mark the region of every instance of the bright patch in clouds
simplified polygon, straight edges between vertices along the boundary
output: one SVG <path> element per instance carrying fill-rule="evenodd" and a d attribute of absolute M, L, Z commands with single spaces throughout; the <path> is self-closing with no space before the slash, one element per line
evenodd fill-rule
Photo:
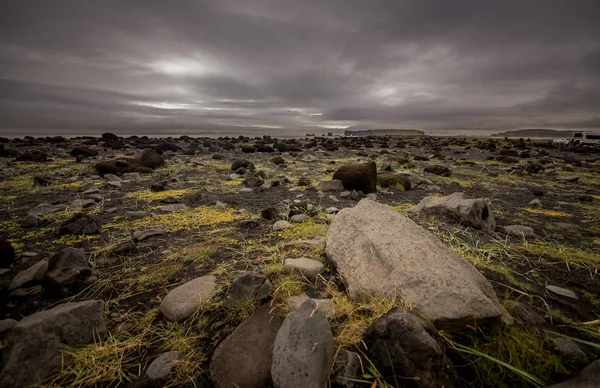
<path fill-rule="evenodd" d="M 211 72 L 208 65 L 199 61 L 187 59 L 175 59 L 171 60 L 164 60 L 152 63 L 148 66 L 157 72 L 175 76 L 185 76 L 194 75 L 198 76 L 205 75 Z"/>

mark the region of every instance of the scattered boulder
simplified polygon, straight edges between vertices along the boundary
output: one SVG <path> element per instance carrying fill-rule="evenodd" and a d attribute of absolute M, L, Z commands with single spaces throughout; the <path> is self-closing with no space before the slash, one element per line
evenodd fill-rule
<path fill-rule="evenodd" d="M 308 186 L 312 183 L 309 177 L 303 176 L 299 178 L 297 184 L 299 186 Z"/>
<path fill-rule="evenodd" d="M 37 283 L 41 282 L 45 275 L 48 269 L 48 259 L 44 259 L 17 274 L 12 280 L 9 285 L 8 290 L 9 291 L 28 286 Z"/>
<path fill-rule="evenodd" d="M 498 320 L 503 311 L 490 284 L 478 270 L 464 259 L 453 254 L 433 235 L 408 218 L 403 216 L 390 207 L 364 198 L 353 208 L 346 208 L 340 211 L 329 228 L 326 241 L 326 253 L 330 262 L 342 277 L 352 299 L 359 299 L 366 295 L 399 296 L 416 310 L 432 321 L 439 329 L 460 330 L 476 321 L 479 326 Z"/>
<path fill-rule="evenodd" d="M 237 159 L 235 160 L 234 160 L 231 166 L 231 170 L 236 171 L 241 168 L 247 169 L 250 170 L 254 170 L 255 168 L 254 164 L 250 161 L 246 159 Z"/>
<path fill-rule="evenodd" d="M 45 275 L 45 282 L 48 289 L 57 293 L 64 294 L 75 294 L 98 279 L 97 271 L 91 268 L 87 260 L 83 249 L 68 247 L 53 255 L 49 258 L 48 265 L 48 269 Z"/>
<path fill-rule="evenodd" d="M 462 223 L 468 226 L 489 231 L 493 231 L 496 226 L 495 218 L 491 209 L 484 199 L 473 199 L 466 197 L 466 193 L 455 193 L 445 197 L 427 196 L 414 207 L 406 211 L 409 213 L 418 214 L 426 216 L 432 215 L 442 217 L 451 222 Z"/>
<path fill-rule="evenodd" d="M 389 172 L 379 173 L 377 176 L 377 183 L 383 188 L 395 188 L 399 189 L 403 191 L 407 191 L 411 189 L 411 182 L 407 177 L 402 175 Z"/>
<path fill-rule="evenodd" d="M 28 215 L 24 217 L 21 221 L 21 227 L 26 228 L 36 228 L 44 224 L 44 219 L 41 217 L 35 214 L 28 214 Z"/>
<path fill-rule="evenodd" d="M 342 181 L 343 189 L 361 191 L 366 194 L 376 192 L 377 178 L 377 170 L 375 161 L 364 164 L 347 164 L 340 167 L 333 175 L 333 179 Z"/>
<path fill-rule="evenodd" d="M 100 233 L 100 225 L 99 221 L 95 218 L 84 213 L 78 213 L 66 221 L 62 223 L 56 228 L 55 233 L 57 236 L 70 235 L 87 235 L 96 234 Z"/>
<path fill-rule="evenodd" d="M 216 290 L 216 276 L 208 275 L 197 278 L 177 287 L 169 292 L 160 305 L 158 310 L 170 321 L 182 321 L 188 318 L 195 312 L 202 302 L 211 298 L 214 294 Z"/>
<path fill-rule="evenodd" d="M 5 239 L 0 239 L 0 268 L 8 268 L 14 263 L 15 259 L 15 252 L 14 248 L 11 243 L 11 242 Z"/>
<path fill-rule="evenodd" d="M 424 168 L 424 172 L 440 176 L 448 177 L 451 176 L 451 170 L 447 167 L 439 165 L 431 165 Z"/>
<path fill-rule="evenodd" d="M 430 323 L 397 306 L 375 321 L 366 331 L 363 338 L 368 353 L 369 359 L 383 376 L 407 376 L 419 383 L 414 386 L 423 387 L 459 387 L 457 376 L 451 361 L 446 357 L 440 345 L 426 332 L 435 330 Z"/>
<path fill-rule="evenodd" d="M 233 280 L 230 286 L 227 294 L 227 298 L 235 301 L 258 300 L 269 297 L 272 289 L 272 284 L 268 278 L 264 274 L 261 269 L 258 268 L 251 271 L 244 272 L 236 276 Z"/>
<path fill-rule="evenodd" d="M 150 150 L 144 150 L 138 159 L 141 166 L 153 169 L 163 166 L 165 163 L 165 161 L 161 155 L 154 151 Z"/>
<path fill-rule="evenodd" d="M 273 361 L 271 369 L 273 383 L 276 388 L 317 387 L 325 387 L 333 361 L 334 351 L 335 351 L 331 329 L 324 312 L 316 308 L 315 302 L 310 299 L 303 303 L 301 307 L 289 314 L 284 321 L 276 336 L 273 349 Z"/>
<path fill-rule="evenodd" d="M 257 188 L 255 187 L 260 187 L 264 184 L 264 180 L 260 178 L 256 177 L 247 177 L 249 178 L 245 179 L 243 183 L 248 187 Z"/>
<path fill-rule="evenodd" d="M 49 310 L 39 312 L 24 318 L 13 327 L 9 341 L 7 355 L 0 377 L 0 387 L 21 387 L 39 384 L 56 368 L 60 366 L 63 358 L 68 359 L 70 347 L 91 342 L 95 339 L 104 337 L 106 330 L 103 314 L 104 310 L 104 302 L 100 300 L 91 300 L 82 302 L 62 304 Z"/>
<path fill-rule="evenodd" d="M 134 172 L 137 168 L 142 166 L 138 160 L 130 158 L 124 159 L 120 159 L 110 160 L 106 160 L 98 162 L 95 167 L 99 174 L 120 174 Z"/>
<path fill-rule="evenodd" d="M 270 306 L 266 305 L 261 307 L 249 318 L 241 324 L 218 346 L 213 354 L 210 366 L 210 374 L 212 381 L 217 388 L 242 387 L 266 387 L 271 380 L 271 366 L 273 362 L 273 345 L 283 320 L 277 309 L 271 311 Z"/>
<path fill-rule="evenodd" d="M 342 182 L 342 181 L 334 179 L 334 180 L 325 181 L 321 181 L 319 182 L 315 185 L 315 189 L 318 191 L 327 192 L 341 192 L 344 190 L 344 186 Z"/>
<path fill-rule="evenodd" d="M 176 363 L 181 357 L 181 353 L 174 351 L 172 352 L 167 352 L 160 355 L 150 364 L 146 371 L 146 376 L 151 380 L 159 380 L 166 379 L 170 374 L 173 368 Z"/>
<path fill-rule="evenodd" d="M 72 155 L 78 157 L 91 157 L 98 156 L 99 154 L 97 150 L 92 149 L 88 147 L 76 147 L 69 153 Z"/>

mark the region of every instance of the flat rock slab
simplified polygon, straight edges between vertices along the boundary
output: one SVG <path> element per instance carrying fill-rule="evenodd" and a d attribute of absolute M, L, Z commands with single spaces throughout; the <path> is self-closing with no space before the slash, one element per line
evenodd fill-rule
<path fill-rule="evenodd" d="M 284 263 L 284 267 L 287 271 L 291 272 L 295 272 L 307 277 L 307 278 L 314 279 L 324 270 L 324 264 L 320 261 L 308 258 L 299 258 L 295 259 L 286 259 Z"/>
<path fill-rule="evenodd" d="M 288 314 L 277 334 L 273 349 L 273 362 L 271 370 L 273 383 L 276 388 L 325 387 L 333 361 L 335 349 L 330 327 L 324 312 L 318 309 L 314 301 L 310 299 L 303 303 L 300 308 Z"/>
<path fill-rule="evenodd" d="M 216 291 L 216 277 L 211 275 L 207 275 L 192 280 L 170 291 L 164 299 L 159 307 L 160 312 L 170 321 L 181 321 L 186 319 L 194 313 L 203 301 L 210 299 Z"/>
<path fill-rule="evenodd" d="M 555 294 L 572 299 L 576 300 L 579 299 L 577 295 L 572 291 L 571 290 L 556 286 L 551 285 L 547 285 L 546 288 L 549 291 Z"/>
<path fill-rule="evenodd" d="M 147 229 L 134 231 L 132 235 L 133 239 L 137 241 L 142 241 L 153 236 L 157 236 L 166 234 L 165 233 L 164 228 L 156 226 L 158 227 L 154 227 Z"/>
<path fill-rule="evenodd" d="M 273 345 L 278 331 L 283 321 L 281 316 L 277 310 L 271 311 L 270 306 L 266 305 L 259 308 L 256 313 L 241 324 L 218 346 L 213 355 L 210 366 L 210 374 L 215 387 L 220 388 L 236 387 L 245 388 L 257 388 L 265 386 L 271 381 L 271 368 L 273 357 Z"/>
<path fill-rule="evenodd" d="M 399 297 L 434 323 L 438 329 L 445 329 L 450 331 L 461 330 L 475 321 L 480 325 L 497 320 L 504 311 L 498 301 L 490 284 L 478 270 L 463 258 L 457 256 L 448 250 L 436 237 L 408 218 L 403 216 L 392 208 L 364 198 L 355 208 L 345 208 L 335 217 L 328 231 L 326 243 L 326 255 L 342 277 L 352 298 L 356 300 L 366 296 L 378 295 L 390 297 Z M 511 320 L 507 313 L 505 319 Z"/>

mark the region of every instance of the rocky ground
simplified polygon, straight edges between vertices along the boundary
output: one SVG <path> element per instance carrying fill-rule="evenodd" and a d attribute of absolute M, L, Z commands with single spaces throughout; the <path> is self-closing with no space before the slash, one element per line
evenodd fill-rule
<path fill-rule="evenodd" d="M 223 139 L 120 137 L 106 134 L 96 138 L 44 138 L 0 139 L 0 319 L 2 366 L 0 386 L 216 386 L 220 387 L 419 386 L 507 386 L 589 386 L 600 377 L 600 282 L 600 150 L 591 148 L 561 149 L 545 141 L 420 137 L 311 138 L 292 140 L 234 138 Z"/>

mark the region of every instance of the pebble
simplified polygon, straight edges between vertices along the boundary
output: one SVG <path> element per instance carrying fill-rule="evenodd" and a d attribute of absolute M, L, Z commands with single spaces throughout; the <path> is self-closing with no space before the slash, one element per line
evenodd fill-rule
<path fill-rule="evenodd" d="M 571 299 L 575 299 L 575 300 L 579 299 L 577 295 L 572 291 L 568 289 L 563 288 L 556 286 L 551 285 L 547 285 L 546 288 L 548 290 L 555 294 L 563 296 Z"/>

